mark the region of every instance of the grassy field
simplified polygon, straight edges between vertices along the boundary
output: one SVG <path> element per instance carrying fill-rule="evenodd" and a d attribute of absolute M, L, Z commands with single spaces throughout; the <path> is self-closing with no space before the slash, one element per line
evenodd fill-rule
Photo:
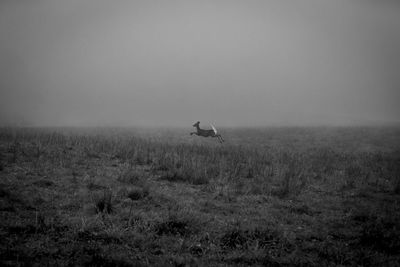
<path fill-rule="evenodd" d="M 348 128 L 302 128 L 277 127 L 260 129 L 220 129 L 226 143 L 220 144 L 216 140 L 190 136 L 191 129 L 146 129 L 76 128 L 56 129 L 0 128 L 0 266 L 44 266 L 48 265 L 69 266 L 215 266 L 238 265 L 291 266 L 400 266 L 400 128 L 374 128 L 370 127 Z"/>

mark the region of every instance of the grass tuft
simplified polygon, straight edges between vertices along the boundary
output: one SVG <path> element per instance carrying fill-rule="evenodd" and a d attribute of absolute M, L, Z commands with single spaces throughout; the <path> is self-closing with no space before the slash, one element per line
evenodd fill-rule
<path fill-rule="evenodd" d="M 154 230 L 157 235 L 176 235 L 184 237 L 189 236 L 196 233 L 200 230 L 200 223 L 193 214 L 191 214 L 184 212 L 171 212 L 166 219 L 158 223 L 154 226 Z"/>
<path fill-rule="evenodd" d="M 114 210 L 113 204 L 112 201 L 112 192 L 109 190 L 104 190 L 102 194 L 98 194 L 96 198 L 95 196 L 94 202 L 96 209 L 97 213 L 105 213 L 109 214 L 113 212 Z"/>
<path fill-rule="evenodd" d="M 128 198 L 134 201 L 139 200 L 148 196 L 149 194 L 149 190 L 148 188 L 144 188 L 134 187 L 129 190 L 127 194 Z"/>

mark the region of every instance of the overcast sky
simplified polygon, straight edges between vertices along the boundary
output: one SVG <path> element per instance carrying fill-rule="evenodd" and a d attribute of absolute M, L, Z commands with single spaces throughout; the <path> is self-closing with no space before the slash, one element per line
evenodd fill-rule
<path fill-rule="evenodd" d="M 204 124 L 209 122 L 223 126 L 307 125 L 343 125 L 400 122 L 400 1 L 378 1 L 358 0 L 228 1 L 148 1 L 52 0 L 1 0 L 0 5 L 0 124 L 10 124 L 48 126 L 129 126 L 136 125 L 189 126 L 199 119 Z"/>

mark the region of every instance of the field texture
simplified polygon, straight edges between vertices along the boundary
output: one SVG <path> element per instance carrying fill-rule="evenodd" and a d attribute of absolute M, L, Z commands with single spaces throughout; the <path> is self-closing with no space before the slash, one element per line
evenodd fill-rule
<path fill-rule="evenodd" d="M 215 266 L 238 265 L 281 266 L 400 266 L 400 128 L 300 128 L 220 129 L 226 142 L 221 144 L 215 139 L 189 136 L 190 129 L 48 129 L 2 128 L 0 132 L 0 266 L 147 266 Z"/>

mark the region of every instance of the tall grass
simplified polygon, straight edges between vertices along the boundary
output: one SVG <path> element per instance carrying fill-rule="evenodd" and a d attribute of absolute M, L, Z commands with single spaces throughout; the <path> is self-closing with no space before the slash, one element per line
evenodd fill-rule
<path fill-rule="evenodd" d="M 132 258 L 137 259 L 138 265 L 162 265 L 166 262 L 176 266 L 191 265 L 279 265 L 330 266 L 399 265 L 399 214 L 397 205 L 400 189 L 400 129 L 286 128 L 244 129 L 220 129 L 227 142 L 220 144 L 211 139 L 191 137 L 186 130 L 90 129 L 4 129 L 0 130 L 0 174 L 3 179 L 0 185 L 0 212 L 6 219 L 0 228 L 5 238 L 13 241 L 0 252 L 4 263 L 18 265 L 47 262 L 51 265 L 133 265 Z"/>
<path fill-rule="evenodd" d="M 258 193 L 273 193 L 283 197 L 299 193 L 313 181 L 321 180 L 330 182 L 340 190 L 352 189 L 361 184 L 368 184 L 387 190 L 399 191 L 399 167 L 400 151 L 396 145 L 391 151 L 377 150 L 372 151 L 351 148 L 346 149 L 333 143 L 336 139 L 327 134 L 325 143 L 315 140 L 321 133 L 314 134 L 314 138 L 308 137 L 313 132 L 295 133 L 304 135 L 310 140 L 310 144 L 296 143 L 299 138 L 282 137 L 283 142 L 276 144 L 276 129 L 255 132 L 251 132 L 254 138 L 253 143 L 244 141 L 238 145 L 233 139 L 223 145 L 210 142 L 195 142 L 186 138 L 146 137 L 127 131 L 118 132 L 102 129 L 81 130 L 67 129 L 0 129 L 0 140 L 8 145 L 9 161 L 14 164 L 22 156 L 32 158 L 32 168 L 38 171 L 49 166 L 73 169 L 74 164 L 85 164 L 79 161 L 88 158 L 99 159 L 104 158 L 117 160 L 132 167 L 145 165 L 150 166 L 153 174 L 163 179 L 196 184 L 205 184 L 215 181 L 221 180 L 234 184 L 239 180 L 256 180 L 264 191 Z M 354 136 L 355 143 L 358 137 Z"/>

